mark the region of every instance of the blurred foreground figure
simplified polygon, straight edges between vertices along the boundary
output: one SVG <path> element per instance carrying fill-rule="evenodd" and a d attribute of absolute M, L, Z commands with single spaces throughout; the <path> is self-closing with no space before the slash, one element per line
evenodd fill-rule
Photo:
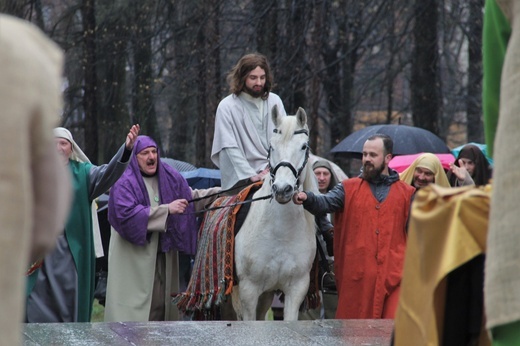
<path fill-rule="evenodd" d="M 0 345 L 17 345 L 21 343 L 25 280 L 24 274 L 30 264 L 36 262 L 55 245 L 56 238 L 62 230 L 68 213 L 71 199 L 71 182 L 69 172 L 60 163 L 55 149 L 52 128 L 57 125 L 61 101 L 60 85 L 63 56 L 58 47 L 31 24 L 15 18 L 0 14 L 0 115 L 2 122 L 0 129 L 1 137 L 7 145 L 0 152 L 0 221 L 2 229 L 0 240 L 0 296 L 2 300 L 2 308 L 0 312 Z"/>
<path fill-rule="evenodd" d="M 520 150 L 518 135 L 520 128 L 520 99 L 517 94 L 520 83 L 520 41 L 518 35 L 520 31 L 520 13 L 520 1 L 487 1 L 486 3 L 484 26 L 483 49 L 484 80 L 483 85 L 483 104 L 487 145 L 494 160 L 491 202 L 485 271 L 485 305 L 487 321 L 487 327 L 491 332 L 494 345 L 520 345 L 520 339 L 520 251 L 520 234 L 518 230 L 520 219 L 518 208 L 520 200 L 520 187 L 518 183 L 520 162 L 515 159 Z"/>
<path fill-rule="evenodd" d="M 417 192 L 412 206 L 399 304 L 395 319 L 395 346 L 433 345 L 464 345 L 485 346 L 490 344 L 484 327 L 483 290 L 483 272 L 489 209 L 490 193 L 489 188 L 477 188 L 469 186 L 454 189 L 431 184 Z"/>

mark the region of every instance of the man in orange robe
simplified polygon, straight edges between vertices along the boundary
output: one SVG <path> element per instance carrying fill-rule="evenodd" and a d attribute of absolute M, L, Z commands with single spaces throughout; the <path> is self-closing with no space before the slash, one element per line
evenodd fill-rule
<path fill-rule="evenodd" d="M 297 204 L 303 204 L 304 208 L 316 215 L 335 212 L 335 222 L 334 245 L 336 282 L 339 298 L 336 319 L 360 319 L 393 318 L 397 307 L 406 243 L 406 229 L 414 188 L 400 180 L 397 172 L 387 166 L 392 157 L 393 143 L 392 139 L 386 135 L 376 134 L 367 139 L 363 148 L 363 168 L 360 176 L 343 181 L 325 195 L 316 195 L 310 192 L 301 192 L 295 195 L 293 200 Z"/>

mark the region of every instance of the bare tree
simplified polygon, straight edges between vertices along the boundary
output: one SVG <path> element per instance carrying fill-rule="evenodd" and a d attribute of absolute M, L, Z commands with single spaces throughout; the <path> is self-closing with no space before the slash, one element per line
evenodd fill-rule
<path fill-rule="evenodd" d="M 482 11 L 484 4 L 484 0 L 473 0 L 468 2 L 469 9 L 469 13 L 467 25 L 468 53 L 468 69 L 467 73 L 468 77 L 467 88 L 467 142 L 483 142 L 484 135 L 483 133 L 481 92 L 482 88 L 482 56 L 481 52 L 482 48 L 482 36 L 483 22 Z"/>
<path fill-rule="evenodd" d="M 90 158 L 93 163 L 98 163 L 98 131 L 97 94 L 96 95 L 97 83 L 97 75 L 96 68 L 97 64 L 96 45 L 96 29 L 95 6 L 95 0 L 82 0 L 81 12 L 83 25 L 83 38 L 84 52 L 82 62 L 82 68 L 84 72 L 83 105 L 85 116 L 85 144 L 84 153 Z"/>
<path fill-rule="evenodd" d="M 311 127 L 311 147 L 315 153 L 326 157 L 330 148 L 359 127 L 377 123 L 402 122 L 430 130 L 449 139 L 455 123 L 460 132 L 467 125 L 467 139 L 481 139 L 480 82 L 480 40 L 482 0 L 472 0 L 468 3 L 452 1 L 382 0 L 303 0 L 299 1 L 251 0 L 121 0 L 114 2 L 87 0 L 34 0 L 18 1 L 0 0 L 0 9 L 33 21 L 47 32 L 66 52 L 63 124 L 71 129 L 93 161 L 106 161 L 120 144 L 122 136 L 132 122 L 141 122 L 144 134 L 153 136 L 160 144 L 163 154 L 203 166 L 213 166 L 210 159 L 215 113 L 219 101 L 228 91 L 224 76 L 243 54 L 256 51 L 267 55 L 272 65 L 276 84 L 274 91 L 280 95 L 288 112 L 292 113 L 300 106 L 307 110 Z"/>
<path fill-rule="evenodd" d="M 414 5 L 415 13 L 414 39 L 415 44 L 415 48 L 413 56 L 411 88 L 413 120 L 415 126 L 429 130 L 435 133 L 439 133 L 438 120 L 441 107 L 439 93 L 440 86 L 439 79 L 439 60 L 437 36 L 437 30 L 432 28 L 437 28 L 438 20 L 438 4 L 437 0 L 416 0 Z"/>
<path fill-rule="evenodd" d="M 133 65 L 132 106 L 134 121 L 140 123 L 144 133 L 155 139 L 157 143 L 161 146 L 161 139 L 158 133 L 158 126 L 155 112 L 153 91 L 154 77 L 152 62 L 152 40 L 155 34 L 153 27 L 155 23 L 154 9 L 154 5 L 145 1 L 131 0 L 130 11 L 131 15 L 129 25 L 130 29 L 131 55 Z"/>
<path fill-rule="evenodd" d="M 26 13 L 27 8 L 31 5 L 32 1 L 7 0 L 1 0 L 0 3 L 0 13 L 4 13 L 12 15 L 21 18 L 27 18 Z"/>
<path fill-rule="evenodd" d="M 128 59 L 129 45 L 129 23 L 131 16 L 127 13 L 128 9 L 113 2 L 102 2 L 97 5 L 98 31 L 97 37 L 98 57 L 97 63 L 98 93 L 98 113 L 100 157 L 100 162 L 107 162 L 117 150 L 121 144 L 125 134 L 132 122 L 138 122 L 137 118 L 132 121 L 130 114 L 130 105 L 127 101 L 131 98 L 131 81 L 127 71 L 130 67 Z M 119 16 L 113 16 L 116 12 Z"/>
<path fill-rule="evenodd" d="M 221 96 L 220 89 L 221 82 L 220 78 L 221 62 L 219 52 L 220 20 L 220 5 L 218 1 L 208 0 L 204 0 L 201 5 L 205 9 L 209 9 L 206 14 L 204 23 L 201 25 L 197 36 L 198 46 L 202 48 L 198 53 L 199 57 L 198 72 L 198 119 L 196 123 L 196 142 L 195 164 L 198 166 L 212 166 L 210 159 L 212 145 L 216 110 Z"/>

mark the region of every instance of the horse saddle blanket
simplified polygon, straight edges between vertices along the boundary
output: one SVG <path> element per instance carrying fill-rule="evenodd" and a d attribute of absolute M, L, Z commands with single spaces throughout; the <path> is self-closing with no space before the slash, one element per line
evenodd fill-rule
<path fill-rule="evenodd" d="M 179 310 L 192 315 L 203 316 L 199 319 L 210 319 L 217 314 L 217 307 L 221 305 L 225 296 L 231 293 L 234 281 L 233 271 L 234 261 L 234 243 L 235 229 L 240 227 L 236 223 L 243 223 L 248 211 L 241 211 L 249 208 L 249 204 L 237 204 L 252 196 L 261 186 L 262 181 L 248 186 L 241 191 L 237 195 L 218 197 L 205 214 L 199 230 L 197 250 L 191 277 L 186 291 L 175 295 L 172 302 L 177 305 Z"/>

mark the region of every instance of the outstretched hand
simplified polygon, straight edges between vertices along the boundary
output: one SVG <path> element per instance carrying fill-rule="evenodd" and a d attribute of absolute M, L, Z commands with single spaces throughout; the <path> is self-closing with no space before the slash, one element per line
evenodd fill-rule
<path fill-rule="evenodd" d="M 293 202 L 298 205 L 302 205 L 303 203 L 307 198 L 307 194 L 304 192 L 298 192 L 293 195 Z"/>
<path fill-rule="evenodd" d="M 185 199 L 177 199 L 179 200 L 174 200 L 174 201 L 168 204 L 169 215 L 170 214 L 183 214 L 186 209 L 188 205 L 188 201 Z"/>
<path fill-rule="evenodd" d="M 125 145 L 126 149 L 131 151 L 133 148 L 135 141 L 137 138 L 139 134 L 140 130 L 140 125 L 138 124 L 134 124 L 130 129 L 128 134 L 126 138 Z"/>
<path fill-rule="evenodd" d="M 464 181 L 466 177 L 467 173 L 467 169 L 466 169 L 464 164 L 462 160 L 460 158 L 458 162 L 459 164 L 459 166 L 455 165 L 454 163 L 450 163 L 450 170 L 459 180 Z"/>

